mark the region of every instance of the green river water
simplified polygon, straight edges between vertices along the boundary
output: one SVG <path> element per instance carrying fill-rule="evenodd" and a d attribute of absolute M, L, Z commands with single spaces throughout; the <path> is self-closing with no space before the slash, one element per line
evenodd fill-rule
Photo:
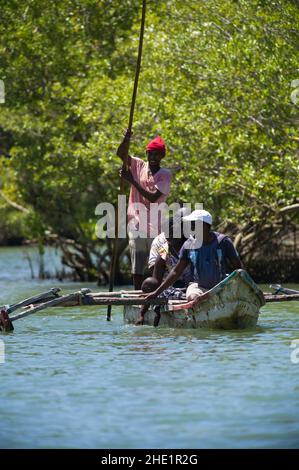
<path fill-rule="evenodd" d="M 299 302 L 267 304 L 262 310 L 257 329 L 249 331 L 189 331 L 124 325 L 121 307 L 113 308 L 113 322 L 105 321 L 106 309 L 97 307 L 51 309 L 15 322 L 15 332 L 6 335 L 0 334 L 0 347 L 5 349 L 5 362 L 0 363 L 0 448 L 8 448 L 205 448 L 299 448 L 299 353 L 292 347 L 292 341 L 299 339 Z M 29 268 L 21 248 L 1 248 L 0 253 L 0 304 L 9 303 L 57 285 L 67 292 L 79 289 L 82 285 L 76 284 L 31 280 Z"/>

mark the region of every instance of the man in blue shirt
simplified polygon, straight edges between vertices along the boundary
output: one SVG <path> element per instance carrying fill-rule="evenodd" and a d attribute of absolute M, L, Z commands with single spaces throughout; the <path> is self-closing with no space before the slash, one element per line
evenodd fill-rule
<path fill-rule="evenodd" d="M 194 282 L 189 285 L 186 294 L 188 301 L 192 300 L 213 287 L 225 278 L 228 270 L 234 270 L 242 268 L 242 264 L 239 257 L 238 253 L 234 247 L 231 239 L 223 234 L 211 231 L 212 217 L 210 213 L 204 210 L 195 210 L 190 215 L 183 218 L 183 221 L 191 221 L 191 230 L 194 230 L 196 221 L 199 221 L 202 225 L 202 229 L 201 240 L 191 237 L 184 243 L 180 251 L 179 260 L 177 264 L 172 270 L 162 284 L 153 292 L 147 296 L 149 300 L 156 297 L 167 288 L 172 285 L 190 263 L 193 274 Z"/>

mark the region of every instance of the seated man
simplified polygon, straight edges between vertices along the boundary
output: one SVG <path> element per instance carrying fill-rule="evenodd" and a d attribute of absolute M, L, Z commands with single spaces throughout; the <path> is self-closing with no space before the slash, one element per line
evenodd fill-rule
<path fill-rule="evenodd" d="M 159 287 L 145 298 L 149 300 L 156 297 L 175 282 L 190 263 L 193 272 L 194 280 L 188 287 L 186 295 L 188 301 L 193 300 L 207 290 L 213 287 L 226 277 L 226 273 L 230 266 L 234 270 L 242 268 L 242 265 L 239 256 L 230 239 L 223 234 L 211 231 L 212 217 L 210 213 L 204 210 L 195 210 L 189 216 L 183 217 L 183 221 L 192 221 L 191 227 L 193 231 L 197 220 L 202 222 L 202 244 L 193 245 L 196 240 L 191 237 L 184 243 L 180 251 L 179 261 Z"/>
<path fill-rule="evenodd" d="M 183 234 L 182 215 L 179 215 L 175 218 L 171 218 L 168 220 L 169 228 L 169 234 L 167 238 L 164 232 L 162 232 L 153 240 L 151 247 L 148 264 L 148 268 L 152 275 L 154 277 L 159 281 L 159 285 L 167 276 L 179 260 L 179 253 L 186 239 Z M 175 283 L 174 287 L 187 287 L 189 283 L 194 279 L 189 265 L 183 272 L 179 278 Z M 177 238 L 175 234 L 178 228 L 181 236 Z"/>
<path fill-rule="evenodd" d="M 183 216 L 178 216 L 176 221 L 172 218 L 169 219 L 169 235 L 167 238 L 164 232 L 160 234 L 153 240 L 148 263 L 149 270 L 152 271 L 152 276 L 145 279 L 141 287 L 144 293 L 147 293 L 155 291 L 179 260 L 179 253 L 186 239 L 183 234 L 183 229 L 181 220 Z M 174 283 L 174 287 L 166 290 L 163 294 L 163 298 L 181 298 L 191 280 L 192 281 L 193 277 L 189 265 Z M 136 325 L 142 325 L 144 322 L 144 317 L 149 308 L 149 304 L 142 306 L 137 320 Z M 180 225 L 180 229 L 181 237 L 177 239 L 174 235 L 176 223 Z M 159 310 L 159 306 L 156 306 L 155 311 Z"/>

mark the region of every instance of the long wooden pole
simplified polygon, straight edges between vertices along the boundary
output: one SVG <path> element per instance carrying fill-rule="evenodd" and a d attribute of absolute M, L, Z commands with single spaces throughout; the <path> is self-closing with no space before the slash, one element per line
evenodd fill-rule
<path fill-rule="evenodd" d="M 52 288 L 52 289 L 46 292 L 36 295 L 35 295 L 17 303 L 7 306 L 7 311 L 9 314 L 23 307 L 33 304 L 35 304 L 42 301 L 45 302 L 53 299 L 59 297 L 58 294 L 61 290 L 60 288 Z"/>
<path fill-rule="evenodd" d="M 49 307 L 54 307 L 67 302 L 68 301 L 78 301 L 80 293 L 78 292 L 76 293 L 68 294 L 43 303 L 31 308 L 29 308 L 20 313 L 14 315 L 10 317 L 11 322 L 12 321 L 16 321 L 17 320 L 33 314 L 40 311 L 48 308 Z"/>
<path fill-rule="evenodd" d="M 265 301 L 266 303 L 271 302 L 275 302 L 294 301 L 299 301 L 299 294 L 270 294 L 266 293 L 268 294 L 264 294 Z"/>
<path fill-rule="evenodd" d="M 135 106 L 137 94 L 138 84 L 141 66 L 142 53 L 144 32 L 145 23 L 146 7 L 146 0 L 143 0 L 142 5 L 142 15 L 140 31 L 139 40 L 138 56 L 136 66 L 134 85 L 131 104 L 129 120 L 128 129 L 129 137 L 132 129 L 134 114 Z M 116 263 L 117 259 L 118 239 L 118 230 L 119 226 L 118 221 L 118 206 L 116 210 L 115 235 L 112 258 L 110 267 L 109 286 L 109 292 L 112 292 L 114 288 L 115 277 Z M 124 155 L 123 167 L 127 170 L 127 163 L 130 141 L 129 139 L 125 156 Z M 109 305 L 107 311 L 107 321 L 111 321 L 111 305 Z M 120 184 L 120 193 L 122 193 L 124 188 L 123 179 L 121 179 Z"/>

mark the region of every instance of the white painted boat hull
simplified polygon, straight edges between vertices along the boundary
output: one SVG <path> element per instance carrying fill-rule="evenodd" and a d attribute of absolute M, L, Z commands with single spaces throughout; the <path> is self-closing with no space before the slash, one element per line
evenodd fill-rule
<path fill-rule="evenodd" d="M 245 270 L 236 270 L 224 280 L 198 299 L 192 302 L 171 302 L 166 306 L 161 307 L 161 315 L 159 323 L 160 327 L 186 328 L 233 329 L 242 329 L 255 327 L 257 323 L 260 309 L 265 303 L 263 294 Z M 130 306 L 128 305 L 124 307 L 124 318 L 127 323 L 135 323 L 139 315 L 140 307 L 136 305 Z M 149 309 L 145 316 L 144 324 L 149 325 L 154 325 L 154 321 L 156 314 L 153 309 Z"/>

